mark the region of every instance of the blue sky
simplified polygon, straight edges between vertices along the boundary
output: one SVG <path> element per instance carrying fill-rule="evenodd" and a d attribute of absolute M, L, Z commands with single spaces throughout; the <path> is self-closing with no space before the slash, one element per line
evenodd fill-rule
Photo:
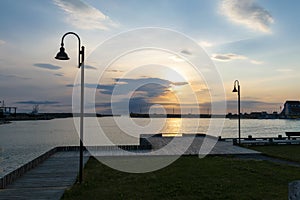
<path fill-rule="evenodd" d="M 300 83 L 299 61 L 300 47 L 300 27 L 299 14 L 300 2 L 295 0 L 285 1 L 248 0 L 243 1 L 233 0 L 155 0 L 151 1 L 141 0 L 113 0 L 109 1 L 83 0 L 28 0 L 24 1 L 2 0 L 0 23 L 1 27 L 0 36 L 0 99 L 5 101 L 6 106 L 17 106 L 19 110 L 27 112 L 31 110 L 33 104 L 40 104 L 40 112 L 70 112 L 72 104 L 72 95 L 74 80 L 78 71 L 76 64 L 77 41 L 70 36 L 64 41 L 71 60 L 67 62 L 56 61 L 54 57 L 59 48 L 61 37 L 65 32 L 73 31 L 79 34 L 87 51 L 87 55 L 97 51 L 97 46 L 114 35 L 133 29 L 144 27 L 159 27 L 174 30 L 186 35 L 204 48 L 208 56 L 212 59 L 222 78 L 228 104 L 228 111 L 235 112 L 236 95 L 231 92 L 235 78 L 240 81 L 242 90 L 243 111 L 247 112 L 264 110 L 276 112 L 285 100 L 300 100 L 300 93 L 298 87 Z M 182 95 L 182 99 L 188 99 L 185 86 L 189 85 L 194 89 L 202 86 L 195 78 L 180 77 L 170 70 L 157 67 L 153 70 L 145 70 L 145 75 L 140 73 L 130 76 L 131 80 L 125 79 L 122 84 L 131 84 L 142 83 L 144 79 L 159 79 L 160 86 L 147 85 L 140 89 L 132 96 L 131 105 L 137 105 L 136 110 L 156 103 L 166 105 L 167 111 L 177 106 L 172 95 Z M 159 56 L 152 52 L 142 54 L 134 54 L 118 61 L 117 65 L 108 70 L 102 83 L 89 83 L 102 86 L 97 88 L 96 102 L 98 112 L 108 112 L 111 101 L 110 91 L 116 82 L 126 71 L 131 70 L 130 63 L 145 56 Z M 209 92 L 199 95 L 201 112 L 206 111 L 210 101 Z M 93 73 L 94 67 L 87 57 L 86 64 L 92 67 L 87 67 L 87 73 Z M 193 110 L 193 103 L 185 101 L 183 106 L 188 110 Z M 120 95 L 119 102 L 113 103 L 122 103 L 124 96 Z M 183 63 L 178 62 L 175 67 L 180 67 Z M 204 91 L 208 89 L 203 86 Z"/>

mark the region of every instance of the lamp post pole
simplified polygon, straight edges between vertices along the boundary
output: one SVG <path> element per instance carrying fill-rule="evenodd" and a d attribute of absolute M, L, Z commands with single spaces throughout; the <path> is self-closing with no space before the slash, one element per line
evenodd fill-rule
<path fill-rule="evenodd" d="M 83 178 L 82 179 L 83 169 L 83 138 L 84 120 L 84 46 L 82 46 L 81 49 L 82 54 L 81 63 L 81 95 L 80 112 L 80 158 L 79 175 L 79 183 L 81 183 Z"/>
<path fill-rule="evenodd" d="M 235 80 L 234 83 L 234 88 L 232 92 L 237 92 L 238 94 L 238 142 L 240 146 L 241 143 L 241 126 L 240 122 L 241 118 L 240 105 L 240 85 L 238 80 Z M 237 89 L 236 87 L 237 84 Z"/>
<path fill-rule="evenodd" d="M 59 60 L 69 60 L 69 58 L 64 48 L 64 39 L 66 36 L 71 34 L 76 36 L 78 40 L 78 68 L 81 68 L 81 85 L 80 112 L 80 152 L 79 171 L 79 183 L 82 183 L 83 165 L 83 137 L 84 117 L 84 50 L 85 50 L 84 46 L 81 46 L 81 43 L 80 38 L 76 33 L 72 32 L 68 32 L 64 34 L 61 41 L 61 47 L 59 53 L 58 52 L 55 58 Z"/>

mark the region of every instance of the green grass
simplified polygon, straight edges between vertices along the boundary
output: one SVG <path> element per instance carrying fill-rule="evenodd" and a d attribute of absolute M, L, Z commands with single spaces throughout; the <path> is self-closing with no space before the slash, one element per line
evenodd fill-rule
<path fill-rule="evenodd" d="M 143 174 L 134 174 L 126 173 L 114 170 L 102 164 L 94 158 L 89 159 L 84 171 L 84 183 L 81 185 L 75 184 L 71 189 L 66 191 L 63 198 L 64 200 L 73 199 L 215 199 L 270 199 L 274 200 L 279 199 L 287 199 L 288 189 L 288 183 L 294 180 L 300 179 L 300 172 L 299 168 L 275 164 L 265 161 L 241 160 L 230 157 L 207 157 L 201 160 L 196 156 L 184 156 L 179 159 L 167 167 L 157 171 Z M 120 163 L 125 162 L 125 159 L 139 159 L 137 158 L 126 158 L 122 157 Z"/>
<path fill-rule="evenodd" d="M 274 146 L 258 146 L 250 147 L 251 149 L 259 151 L 267 155 L 274 157 L 280 158 L 291 161 L 300 162 L 300 145 L 276 145 Z"/>

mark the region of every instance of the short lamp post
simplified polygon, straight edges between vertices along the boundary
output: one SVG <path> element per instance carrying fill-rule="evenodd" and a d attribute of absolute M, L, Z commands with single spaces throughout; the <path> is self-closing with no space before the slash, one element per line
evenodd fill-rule
<path fill-rule="evenodd" d="M 79 171 L 79 183 L 82 183 L 83 163 L 83 136 L 84 110 L 84 46 L 81 46 L 81 43 L 80 38 L 76 33 L 72 32 L 68 32 L 64 34 L 61 41 L 61 45 L 60 50 L 57 54 L 55 58 L 55 59 L 62 60 L 69 60 L 69 58 L 64 48 L 64 39 L 66 36 L 71 34 L 76 36 L 78 39 L 78 64 L 78 68 L 81 68 L 81 93 L 80 112 L 80 152 Z"/>
<path fill-rule="evenodd" d="M 238 142 L 240 146 L 241 143 L 241 128 L 240 121 L 241 117 L 240 108 L 240 84 L 238 80 L 235 80 L 234 83 L 234 88 L 232 92 L 236 93 L 237 91 L 238 95 Z"/>

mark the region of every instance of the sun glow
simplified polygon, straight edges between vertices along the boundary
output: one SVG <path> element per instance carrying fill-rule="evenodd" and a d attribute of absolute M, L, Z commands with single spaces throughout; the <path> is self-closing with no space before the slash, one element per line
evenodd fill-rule
<path fill-rule="evenodd" d="M 184 72 L 179 72 L 179 70 L 171 68 L 165 68 L 165 69 L 161 71 L 162 77 L 163 78 L 174 83 L 180 83 L 187 82 L 187 80 L 185 76 L 184 77 Z M 181 69 L 180 71 L 182 71 Z"/>

